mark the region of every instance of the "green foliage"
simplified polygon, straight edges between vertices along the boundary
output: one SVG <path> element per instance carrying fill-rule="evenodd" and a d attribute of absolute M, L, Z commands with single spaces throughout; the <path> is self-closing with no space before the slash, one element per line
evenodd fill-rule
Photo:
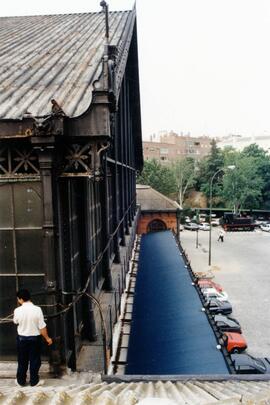
<path fill-rule="evenodd" d="M 202 159 L 198 166 L 197 181 L 197 188 L 204 193 L 209 197 L 210 193 L 210 181 L 214 174 L 220 169 L 224 166 L 224 155 L 221 150 L 221 149 L 217 147 L 216 141 L 213 139 L 211 143 L 211 149 L 210 153 L 206 158 Z M 220 173 L 213 186 L 213 197 L 221 195 L 221 190 L 220 183 L 217 179 L 222 178 L 222 173 Z"/>
<path fill-rule="evenodd" d="M 260 205 L 262 197 L 263 180 L 258 171 L 256 164 L 256 158 L 239 153 L 239 157 L 234 170 L 226 170 L 223 179 L 223 188 L 222 195 L 227 206 L 233 209 L 237 213 L 243 208 L 260 208 Z"/>
<path fill-rule="evenodd" d="M 177 189 L 175 178 L 173 173 L 171 169 L 165 166 L 163 166 L 155 160 L 144 161 L 144 168 L 140 176 L 137 177 L 137 183 L 151 186 L 153 188 L 163 194 L 167 196 L 172 193 L 176 191 Z"/>
<path fill-rule="evenodd" d="M 262 195 L 262 199 L 261 208 L 268 209 L 270 208 L 270 158 L 266 151 L 255 144 L 251 144 L 243 150 L 242 155 L 254 158 L 254 165 L 258 174 L 263 182 L 262 187 L 261 193 Z"/>
<path fill-rule="evenodd" d="M 265 150 L 262 148 L 261 148 L 256 144 L 251 144 L 243 149 L 242 154 L 243 156 L 252 157 L 260 160 L 263 159 L 267 158 L 267 154 Z"/>
<path fill-rule="evenodd" d="M 163 166 L 155 160 L 145 161 L 143 173 L 138 177 L 137 182 L 141 184 L 147 184 L 163 194 L 169 196 L 174 193 L 178 195 L 178 201 L 182 207 L 186 196 L 191 189 L 195 189 L 204 193 L 209 199 L 211 178 L 214 176 L 212 192 L 213 200 L 213 206 L 223 205 L 238 211 L 244 208 L 257 209 L 270 209 L 270 158 L 266 151 L 255 144 L 250 145 L 241 152 L 237 151 L 233 147 L 228 147 L 223 150 L 217 147 L 215 140 L 213 140 L 210 154 L 199 162 L 195 162 L 193 158 L 187 158 L 180 160 L 169 166 Z M 227 168 L 232 165 L 236 166 L 234 170 L 228 170 Z"/>

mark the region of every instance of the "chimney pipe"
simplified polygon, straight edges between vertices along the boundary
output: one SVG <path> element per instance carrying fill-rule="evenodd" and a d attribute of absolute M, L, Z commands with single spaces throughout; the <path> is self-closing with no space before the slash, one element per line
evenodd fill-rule
<path fill-rule="evenodd" d="M 108 4 L 107 5 L 106 1 L 103 0 L 100 3 L 100 5 L 103 9 L 104 14 L 105 12 L 105 19 L 106 31 L 105 36 L 107 40 L 108 43 L 109 37 L 109 21 Z"/>

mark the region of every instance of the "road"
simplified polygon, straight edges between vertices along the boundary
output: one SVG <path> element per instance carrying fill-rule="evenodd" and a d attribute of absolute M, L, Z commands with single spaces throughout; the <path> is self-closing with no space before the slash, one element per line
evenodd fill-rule
<path fill-rule="evenodd" d="M 205 231 L 199 231 L 198 237 L 199 245 L 196 249 L 196 232 L 187 230 L 182 231 L 180 237 L 182 245 L 189 257 L 193 271 L 200 272 L 205 272 L 211 270 L 215 277 L 215 281 L 221 284 L 229 296 L 229 300 L 233 307 L 233 316 L 238 319 L 242 327 L 242 332 L 246 339 L 248 344 L 248 353 L 254 356 L 263 357 L 270 357 L 270 233 L 259 230 L 252 232 L 241 232 L 227 233 L 224 239 L 224 243 L 218 242 L 218 228 L 212 228 L 212 264 L 211 269 L 208 265 L 208 260 L 209 232 Z"/>

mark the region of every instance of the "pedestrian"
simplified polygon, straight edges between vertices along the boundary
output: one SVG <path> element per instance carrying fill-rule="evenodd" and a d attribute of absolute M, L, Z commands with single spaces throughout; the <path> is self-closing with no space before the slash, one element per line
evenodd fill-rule
<path fill-rule="evenodd" d="M 53 343 L 51 338 L 49 337 L 41 308 L 32 303 L 30 293 L 27 289 L 22 289 L 17 292 L 17 301 L 20 306 L 15 309 L 14 312 L 13 322 L 17 325 L 17 330 L 18 334 L 17 339 L 17 347 L 18 363 L 17 374 L 15 382 L 17 385 L 24 386 L 26 385 L 26 376 L 29 364 L 30 364 L 30 385 L 33 386 L 41 385 L 45 382 L 39 379 L 39 371 L 41 364 L 41 335 L 45 340 L 49 346 Z"/>
<path fill-rule="evenodd" d="M 225 234 L 223 230 L 220 230 L 219 234 L 218 241 L 224 242 L 224 236 Z"/>

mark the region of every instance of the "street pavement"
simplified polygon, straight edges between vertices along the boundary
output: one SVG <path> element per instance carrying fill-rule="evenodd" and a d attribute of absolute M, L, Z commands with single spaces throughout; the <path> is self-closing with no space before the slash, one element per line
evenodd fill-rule
<path fill-rule="evenodd" d="M 198 272 L 208 272 L 210 269 L 214 276 L 214 280 L 222 285 L 224 289 L 229 295 L 229 300 L 233 307 L 233 311 L 232 316 L 238 319 L 242 327 L 242 332 L 246 339 L 248 344 L 247 352 L 253 356 L 262 357 L 270 357 L 270 233 L 259 230 L 252 232 L 229 232 L 225 234 L 224 243 L 217 241 L 218 237 L 219 228 L 212 228 L 212 260 L 211 267 L 208 266 L 209 240 L 209 231 L 198 231 L 198 249 L 196 246 L 196 232 L 188 230 L 181 231 L 180 240 L 183 247 L 188 255 L 193 271 Z"/>

